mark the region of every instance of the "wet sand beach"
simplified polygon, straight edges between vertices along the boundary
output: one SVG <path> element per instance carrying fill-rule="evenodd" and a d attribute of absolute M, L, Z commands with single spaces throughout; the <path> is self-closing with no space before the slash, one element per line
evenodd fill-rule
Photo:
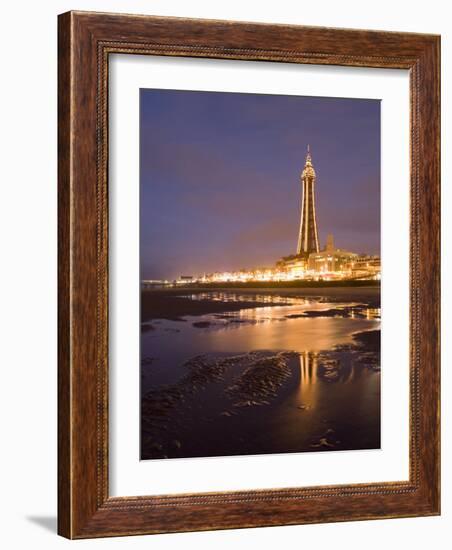
<path fill-rule="evenodd" d="M 150 289 L 143 290 L 141 294 L 141 318 L 142 322 L 155 318 L 174 319 L 180 320 L 184 315 L 200 315 L 232 311 L 238 311 L 242 309 L 280 304 L 282 300 L 297 297 L 317 297 L 321 300 L 327 298 L 329 302 L 340 301 L 347 302 L 364 299 L 366 303 L 379 307 L 380 303 L 380 287 L 375 285 L 367 287 L 333 287 L 323 288 L 319 287 L 309 288 L 222 288 L 218 289 L 206 288 L 180 288 Z M 233 295 L 239 296 L 240 300 L 230 300 Z"/>
<path fill-rule="evenodd" d="M 143 291 L 142 297 L 141 454 L 142 459 L 361 449 L 374 449 L 380 447 L 380 329 L 379 288 L 285 289 L 215 289 Z"/>

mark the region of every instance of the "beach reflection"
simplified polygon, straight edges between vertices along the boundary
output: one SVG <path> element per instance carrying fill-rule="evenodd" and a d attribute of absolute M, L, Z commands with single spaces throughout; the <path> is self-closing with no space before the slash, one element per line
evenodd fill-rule
<path fill-rule="evenodd" d="M 152 321 L 153 328 L 141 335 L 141 392 L 144 397 L 149 392 L 167 392 L 161 402 L 170 403 L 184 388 L 184 378 L 191 374 L 186 362 L 192 361 L 200 369 L 203 363 L 212 365 L 203 371 L 203 376 L 211 377 L 218 382 L 208 384 L 193 397 L 193 405 L 189 406 L 190 397 L 176 405 L 165 422 L 165 430 L 147 427 L 146 438 L 161 441 L 162 450 L 158 451 L 155 442 L 145 452 L 145 456 L 208 456 L 253 453 L 343 449 L 378 448 L 380 440 L 380 392 L 379 345 L 364 342 L 359 348 L 354 335 L 369 332 L 380 334 L 380 309 L 364 300 L 330 301 L 324 297 L 299 297 L 215 292 L 194 294 L 189 299 L 249 302 L 251 298 L 267 305 L 217 313 L 193 316 L 186 315 L 182 320 L 156 319 Z M 257 355 L 275 358 L 286 353 L 291 382 L 274 391 L 274 397 L 261 399 L 266 405 L 247 405 L 257 398 L 248 397 L 239 400 L 243 407 L 231 405 L 226 389 L 238 381 Z M 165 447 L 165 437 L 181 442 L 181 451 Z M 232 357 L 236 358 L 221 372 L 221 362 Z"/>
<path fill-rule="evenodd" d="M 305 408 L 310 408 L 316 405 L 317 399 L 317 362 L 318 354 L 307 352 L 301 352 L 299 356 L 300 368 L 300 382 L 298 388 L 298 397 L 299 405 Z"/>

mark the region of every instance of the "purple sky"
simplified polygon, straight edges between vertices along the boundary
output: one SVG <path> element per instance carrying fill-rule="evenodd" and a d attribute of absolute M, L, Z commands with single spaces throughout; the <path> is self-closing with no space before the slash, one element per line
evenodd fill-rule
<path fill-rule="evenodd" d="M 301 194 L 300 174 L 304 165 L 307 143 L 311 148 L 312 161 L 317 174 L 316 201 L 320 247 L 324 246 L 327 233 L 333 233 L 336 246 L 360 253 L 380 253 L 380 101 L 373 100 L 141 89 L 140 98 L 141 278 L 175 278 L 182 274 L 195 275 L 207 272 L 271 265 L 282 256 L 295 253 L 299 226 Z"/>

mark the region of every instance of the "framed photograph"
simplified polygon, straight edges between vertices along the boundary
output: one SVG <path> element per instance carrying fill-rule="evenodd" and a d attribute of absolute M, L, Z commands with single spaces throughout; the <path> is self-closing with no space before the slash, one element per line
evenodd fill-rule
<path fill-rule="evenodd" d="M 58 532 L 67 539 L 432 515 L 440 512 L 439 373 L 440 37 L 428 35 L 68 11 L 59 17 L 59 324 L 59 473 Z"/>

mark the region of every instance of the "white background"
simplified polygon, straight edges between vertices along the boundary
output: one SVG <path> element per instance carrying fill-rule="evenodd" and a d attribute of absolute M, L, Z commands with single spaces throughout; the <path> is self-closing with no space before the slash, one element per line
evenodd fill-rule
<path fill-rule="evenodd" d="M 110 424 L 110 493 L 114 496 L 221 491 L 407 480 L 409 473 L 408 459 L 409 319 L 408 295 L 409 259 L 409 82 L 407 71 L 357 68 L 311 66 L 225 60 L 168 58 L 144 56 L 125 56 L 121 54 L 110 59 L 110 132 L 109 197 L 111 210 L 110 263 L 110 410 L 114 412 Z M 397 220 L 397 225 L 382 223 L 382 238 L 382 432 L 381 449 L 348 452 L 271 454 L 267 455 L 194 459 L 139 461 L 139 229 L 139 89 L 144 87 L 225 91 L 234 92 L 329 96 L 333 89 L 335 96 L 381 99 L 382 185 L 382 220 Z M 397 182 L 398 200 L 392 194 L 393 182 Z"/>
<path fill-rule="evenodd" d="M 452 321 L 446 313 L 443 319 L 443 512 L 442 517 L 200 533 L 73 542 L 55 536 L 56 492 L 56 59 L 56 14 L 71 9 L 81 9 L 302 24 L 438 33 L 442 33 L 443 131 L 443 281 L 452 267 L 451 218 L 451 161 L 445 153 L 452 150 L 451 127 L 450 85 L 452 74 L 452 25 L 447 2 L 438 0 L 402 2 L 383 0 L 376 2 L 320 0 L 312 1 L 245 2 L 241 0 L 217 3 L 204 1 L 66 1 L 46 2 L 9 2 L 2 6 L 2 80 L 0 88 L 1 182 L 0 218 L 2 242 L 0 299 L 2 378 L 0 387 L 1 455 L 0 483 L 2 528 L 1 541 L 5 548 L 58 548 L 76 544 L 85 548 L 121 547 L 134 548 L 172 548 L 178 545 L 188 548 L 247 548 L 251 545 L 266 548 L 295 545 L 323 549 L 334 547 L 378 549 L 403 545 L 410 548 L 449 548 L 452 527 L 451 422 L 452 377 L 447 359 L 451 352 Z M 444 284 L 443 312 L 452 307 L 450 285 Z"/>

